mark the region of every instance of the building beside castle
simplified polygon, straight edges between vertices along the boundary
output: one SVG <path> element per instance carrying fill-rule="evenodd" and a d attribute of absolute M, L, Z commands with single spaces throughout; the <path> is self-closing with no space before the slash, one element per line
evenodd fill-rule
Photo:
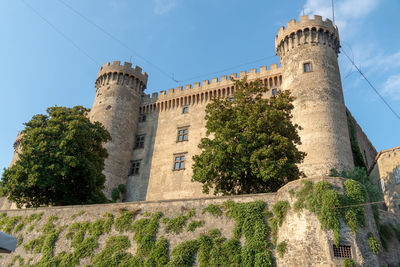
<path fill-rule="evenodd" d="M 308 177 L 326 176 L 332 168 L 346 170 L 354 167 L 346 112 L 338 62 L 340 43 L 338 30 L 329 19 L 324 20 L 318 15 L 312 19 L 304 15 L 298 22 L 290 21 L 286 28 L 282 27 L 275 38 L 276 53 L 280 58 L 281 68 L 276 64 L 258 69 L 204 81 L 154 94 L 150 97 L 145 92 L 148 76 L 139 66 L 133 68 L 130 62 L 122 65 L 118 61 L 104 64 L 101 68 L 95 83 L 96 95 L 90 115 L 90 120 L 102 122 L 110 132 L 113 139 L 106 145 L 109 153 L 104 172 L 107 178 L 106 187 L 107 195 L 120 184 L 127 184 L 126 201 L 160 200 L 203 197 L 201 184 L 191 181 L 192 171 L 192 156 L 201 152 L 198 147 L 201 137 L 205 137 L 205 107 L 213 98 L 233 96 L 234 88 L 231 78 L 241 79 L 246 76 L 249 81 L 260 79 L 268 90 L 269 96 L 279 90 L 290 90 L 296 98 L 294 103 L 293 120 L 303 128 L 299 133 L 303 144 L 298 148 L 308 154 L 300 167 Z M 370 168 L 377 153 L 375 149 L 350 114 L 351 119 L 355 125 L 357 142 L 362 152 L 365 161 Z"/>

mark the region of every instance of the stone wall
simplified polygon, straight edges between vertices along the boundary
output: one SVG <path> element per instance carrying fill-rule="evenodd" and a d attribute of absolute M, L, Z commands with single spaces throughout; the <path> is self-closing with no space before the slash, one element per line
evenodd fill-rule
<path fill-rule="evenodd" d="M 206 136 L 205 108 L 214 97 L 222 97 L 231 96 L 233 91 L 233 81 L 227 79 L 227 75 L 210 81 L 203 81 L 202 87 L 199 83 L 173 89 L 169 89 L 167 94 L 164 90 L 159 96 L 153 94 L 151 98 L 147 96 L 143 97 L 140 113 L 146 116 L 146 121 L 138 124 L 136 135 L 145 135 L 145 144 L 144 148 L 133 150 L 132 161 L 141 160 L 139 174 L 128 176 L 126 200 L 131 201 L 178 199 L 204 197 L 201 184 L 191 182 L 193 161 L 192 157 L 201 152 L 198 146 L 201 139 Z M 254 68 L 248 72 L 241 72 L 239 78 L 247 77 L 249 81 L 259 79 L 263 81 L 267 88 L 280 88 L 280 69 L 275 63 L 269 67 L 261 67 L 258 71 Z M 174 170 L 174 158 L 176 154 L 185 155 L 185 168 L 181 170 Z M 177 136 L 178 130 L 186 127 L 188 131 L 188 141 L 177 142 Z M 183 113 L 183 107 L 187 107 L 187 113 Z M 270 96 L 272 92 L 270 91 L 265 95 Z M 238 77 L 232 73 L 231 77 Z"/>
<path fill-rule="evenodd" d="M 355 137 L 358 145 L 362 154 L 368 170 L 370 168 L 374 165 L 375 159 L 376 155 L 377 157 L 377 152 L 375 148 L 372 144 L 369 139 L 363 131 L 361 127 L 357 122 L 348 109 L 347 110 L 347 111 L 350 116 L 350 117 L 353 122 L 355 133 Z"/>
<path fill-rule="evenodd" d="M 138 66 L 132 67 L 132 63 L 125 62 L 122 66 L 119 61 L 114 61 L 112 64 L 108 63 L 104 64 L 100 69 L 96 82 L 96 94 L 89 117 L 92 122 L 101 122 L 110 134 L 112 139 L 105 144 L 109 156 L 105 160 L 105 166 L 103 172 L 106 177 L 104 192 L 106 196 L 110 199 L 112 190 L 122 184 L 126 184 L 126 180 L 129 172 L 130 162 L 132 155 L 132 150 L 134 145 L 142 94 L 147 85 L 147 73 L 142 73 L 142 69 Z"/>
<path fill-rule="evenodd" d="M 282 89 L 291 91 L 294 97 L 293 122 L 303 127 L 299 132 L 302 144 L 298 148 L 307 153 L 304 161 L 299 168 L 309 177 L 315 176 L 328 175 L 331 169 L 344 170 L 350 170 L 354 168 L 346 117 L 346 111 L 337 56 L 340 46 L 338 30 L 329 19 L 324 21 L 319 15 L 312 18 L 301 16 L 299 21 L 291 20 L 286 27 L 280 29 L 275 39 L 276 54 L 281 58 L 282 72 Z"/>
<path fill-rule="evenodd" d="M 139 173 L 130 173 L 128 177 L 126 186 L 127 190 L 123 201 L 131 202 L 129 201 L 145 201 L 148 189 L 150 173 L 152 166 L 156 165 L 156 163 L 153 163 L 153 155 L 155 143 L 156 138 L 158 130 L 158 121 L 159 113 L 153 112 L 151 113 L 142 114 L 142 116 L 145 116 L 145 121 L 139 122 L 138 126 L 137 135 L 143 135 L 145 139 L 144 147 L 133 150 L 133 155 L 131 160 L 131 164 L 135 162 L 140 162 L 139 169 Z"/>
<path fill-rule="evenodd" d="M 399 214 L 394 213 L 386 211 L 380 210 L 380 224 L 387 228 L 391 229 L 391 235 L 387 243 L 387 250 L 383 248 L 379 256 L 381 261 L 386 263 L 389 266 L 397 266 L 400 261 L 400 251 L 399 249 L 400 245 L 400 241 L 398 235 L 400 220 Z"/>
<path fill-rule="evenodd" d="M 396 147 L 391 149 L 380 151 L 377 156 L 375 164 L 372 169 L 370 174 L 376 182 L 381 184 L 382 189 L 386 206 L 390 212 L 395 212 L 400 213 L 400 152 L 400 147 Z"/>
<path fill-rule="evenodd" d="M 4 231 L 8 231 L 19 238 L 20 243 L 15 252 L 2 255 L 0 262 L 5 265 L 23 258 L 24 263 L 34 264 L 40 261 L 66 259 L 78 253 L 75 243 L 83 239 L 89 242 L 90 236 L 88 230 L 84 230 L 84 237 L 69 234 L 72 224 L 79 223 L 89 225 L 87 229 L 91 228 L 91 224 L 104 218 L 105 213 L 113 214 L 115 219 L 110 232 L 102 232 L 97 241 L 98 246 L 88 255 L 80 258 L 78 265 L 83 266 L 94 262 L 93 257 L 105 252 L 106 245 L 111 237 L 126 236 L 130 244 L 127 249 L 119 252 L 137 256 L 139 248 L 136 235 L 132 231 L 131 225 L 144 218 L 149 218 L 157 212 L 162 212 L 163 216 L 160 221 L 156 236 L 157 240 L 164 237 L 168 240 L 170 260 L 175 259 L 172 251 L 186 241 L 197 240 L 203 234 L 210 233 L 210 230 L 217 229 L 223 237 L 229 240 L 234 236 L 233 229 L 238 226 L 237 221 L 226 214 L 227 208 L 224 204 L 229 200 L 238 203 L 253 203 L 259 201 L 265 203 L 267 209 L 271 210 L 276 201 L 288 200 L 292 206 L 294 202 L 293 196 L 290 191 L 299 189 L 302 183 L 301 179 L 288 184 L 276 193 L 237 196 L 231 197 L 214 197 L 194 199 L 110 204 L 14 210 L 3 210 L 7 217 L 0 216 L 0 227 Z M 332 250 L 332 235 L 331 231 L 322 230 L 318 218 L 312 213 L 305 211 L 299 215 L 293 212 L 290 208 L 277 234 L 278 242 L 287 241 L 287 252 L 281 258 L 273 248 L 271 251 L 277 266 L 342 266 L 344 258 L 334 258 Z M 372 218 L 371 211 L 367 207 L 367 226 L 363 229 L 359 229 L 357 235 L 353 234 L 346 225 L 342 224 L 341 233 L 342 240 L 348 245 L 352 246 L 353 260 L 363 266 L 379 266 L 378 259 L 370 250 L 366 238 L 367 231 L 377 234 Z M 58 219 L 54 220 L 54 232 L 58 237 L 50 254 L 43 248 L 38 252 L 32 251 L 27 247 L 36 239 L 33 248 L 40 245 L 40 237 L 49 228 L 48 219 L 55 215 Z M 180 232 L 174 233 L 167 231 L 168 220 L 164 221 L 164 216 L 172 220 L 182 215 L 187 216 L 193 208 L 195 215 L 187 218 L 187 222 L 183 224 Z M 117 221 L 131 211 L 134 216 L 133 221 L 126 224 L 127 230 L 117 231 Z M 223 210 L 223 215 L 215 215 L 202 211 L 211 204 L 219 206 Z M 323 178 L 340 188 L 343 188 L 343 178 Z M 205 223 L 192 231 L 188 231 L 188 225 L 193 221 Z M 251 241 L 243 235 L 239 240 L 242 247 Z M 42 213 L 41 219 L 28 221 L 29 216 Z M 199 262 L 199 255 L 194 254 L 196 266 Z M 323 179 L 321 177 L 307 180 L 317 182 Z M 247 220 L 247 225 L 251 226 L 252 222 Z M 43 240 L 51 238 L 47 235 Z M 49 239 L 46 244 L 52 244 Z M 264 238 L 269 239 L 267 234 Z"/>

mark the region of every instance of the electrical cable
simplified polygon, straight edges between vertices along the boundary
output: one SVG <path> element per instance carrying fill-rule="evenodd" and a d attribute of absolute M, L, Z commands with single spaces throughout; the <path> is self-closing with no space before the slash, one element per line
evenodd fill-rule
<path fill-rule="evenodd" d="M 80 17 L 90 24 L 95 27 L 106 35 L 110 38 L 129 51 L 135 54 L 136 54 L 136 56 L 140 58 L 148 64 L 152 66 L 167 77 L 178 84 L 179 81 L 175 79 L 169 74 L 160 67 L 153 63 L 148 60 L 137 52 L 122 41 L 107 31 L 102 27 L 91 20 L 71 6 L 62 0 L 57 0 L 66 7 L 71 10 Z"/>
<path fill-rule="evenodd" d="M 259 59 L 237 65 L 216 71 L 195 76 L 181 80 L 178 80 L 171 76 L 165 71 L 160 67 L 148 60 L 115 36 L 93 21 L 88 18 L 83 14 L 67 3 L 62 0 L 57 1 L 72 11 L 88 23 L 95 27 L 106 35 L 113 40 L 126 49 L 133 53 L 147 63 L 152 66 L 167 77 L 173 81 L 177 83 L 181 83 L 189 81 L 203 77 L 216 74 L 237 68 L 243 66 L 249 65 L 257 62 L 275 57 L 275 56 L 264 57 Z M 83 49 L 76 44 L 72 39 L 67 36 L 60 30 L 44 17 L 35 9 L 30 5 L 23 0 L 21 0 L 24 4 L 49 25 L 58 33 L 74 46 L 77 49 L 97 65 L 101 65 Z"/>
<path fill-rule="evenodd" d="M 247 65 L 261 61 L 267 59 L 274 57 L 275 56 L 265 57 L 260 59 L 245 63 L 213 72 L 195 76 L 181 80 L 175 79 L 173 75 L 170 75 L 160 67 L 153 63 L 148 60 L 115 36 L 93 21 L 88 18 L 83 14 L 67 3 L 63 0 L 58 0 L 60 3 L 72 11 L 88 23 L 95 27 L 117 43 L 122 46 L 126 49 L 135 54 L 144 61 L 155 68 L 160 72 L 176 83 L 180 83 L 211 75 L 217 74 L 225 71 L 233 69 L 238 67 Z"/>
<path fill-rule="evenodd" d="M 354 62 L 347 54 L 343 49 L 342 47 L 341 50 L 343 53 L 348 59 L 360 74 L 366 81 L 374 91 L 384 103 L 399 120 L 400 120 L 400 117 L 396 112 L 383 97 L 378 91 L 372 84 L 364 74 L 358 67 Z"/>
<path fill-rule="evenodd" d="M 101 65 L 92 57 L 83 49 L 76 43 L 48 20 L 40 14 L 40 13 L 24 0 L 21 0 L 22 3 L 30 9 L 39 17 L 45 22 L 54 30 L 71 44 L 78 50 L 98 66 Z"/>
<path fill-rule="evenodd" d="M 263 60 L 268 59 L 275 57 L 276 56 L 271 56 L 267 57 L 264 57 L 250 62 L 244 63 L 227 68 L 213 72 L 200 75 L 195 76 L 188 78 L 185 79 L 178 82 L 184 82 L 196 79 L 207 76 L 212 75 L 213 75 L 230 70 L 235 68 L 252 64 Z"/>

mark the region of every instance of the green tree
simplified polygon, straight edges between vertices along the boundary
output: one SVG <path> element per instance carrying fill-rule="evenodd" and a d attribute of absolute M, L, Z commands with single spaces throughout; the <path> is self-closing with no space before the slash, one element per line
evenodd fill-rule
<path fill-rule="evenodd" d="M 248 82 L 245 80 L 235 81 L 235 90 L 234 97 L 216 98 L 206 108 L 206 138 L 202 138 L 199 147 L 202 153 L 193 157 L 194 162 L 192 180 L 203 183 L 203 192 L 208 193 L 210 188 L 214 188 L 214 194 L 221 193 L 225 195 L 268 192 L 275 192 L 283 185 L 304 175 L 298 168 L 297 164 L 302 162 L 305 156 L 305 152 L 300 152 L 295 145 L 301 144 L 298 132 L 299 126 L 291 122 L 294 97 L 291 96 L 289 91 L 279 91 L 277 95 L 269 98 L 265 97 L 266 88 L 262 85 L 261 81 Z"/>
<path fill-rule="evenodd" d="M 33 116 L 31 120 L 25 124 L 18 161 L 12 166 L 4 171 L 0 185 L 4 194 L 11 201 L 15 202 L 19 207 L 24 204 L 28 207 L 37 207 L 43 205 L 67 205 L 93 203 L 100 203 L 106 201 L 105 197 L 101 190 L 104 188 L 105 177 L 102 173 L 104 166 L 104 160 L 107 156 L 107 151 L 103 146 L 104 142 L 111 140 L 111 136 L 99 122 L 92 123 L 86 116 L 89 110 L 80 106 L 70 108 L 54 106 L 47 109 L 47 115 L 40 114 Z"/>

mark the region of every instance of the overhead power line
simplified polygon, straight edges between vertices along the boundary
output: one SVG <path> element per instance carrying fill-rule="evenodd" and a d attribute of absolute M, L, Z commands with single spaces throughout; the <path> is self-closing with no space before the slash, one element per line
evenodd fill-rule
<path fill-rule="evenodd" d="M 398 119 L 400 120 L 400 116 L 397 113 L 383 97 L 378 91 L 372 84 L 360 69 L 342 48 L 341 49 L 341 50 L 343 53 L 348 59 L 356 69 L 369 85 L 373 90 L 379 97 L 383 102 Z"/>
<path fill-rule="evenodd" d="M 160 72 L 173 81 L 177 83 L 181 83 L 203 77 L 216 74 L 233 69 L 238 67 L 247 65 L 261 61 L 270 58 L 275 56 L 266 57 L 255 60 L 250 62 L 244 63 L 234 66 L 223 69 L 209 73 L 204 74 L 195 76 L 181 80 L 175 79 L 174 74 L 171 75 L 160 67 L 150 61 L 133 49 L 128 45 L 96 23 L 90 19 L 70 5 L 63 0 L 57 0 L 62 4 L 80 17 L 87 22 L 102 32 L 110 38 L 129 51 L 133 53 L 147 63 L 155 68 Z"/>
<path fill-rule="evenodd" d="M 275 57 L 276 56 L 268 56 L 270 57 L 265 57 L 252 61 L 245 63 L 240 64 L 230 67 L 216 71 L 199 75 L 184 79 L 178 82 L 184 82 L 196 79 L 207 76 L 213 75 L 230 70 L 243 66 L 249 65 L 260 61 Z"/>
<path fill-rule="evenodd" d="M 169 74 L 160 67 L 150 61 L 129 46 L 112 34 L 96 23 L 88 18 L 83 14 L 64 1 L 62 0 L 58 0 L 59 2 L 72 11 L 87 22 L 88 23 L 95 27 L 120 45 L 140 58 L 148 64 L 152 66 L 156 69 L 161 73 L 173 81 L 177 83 L 179 82 L 178 80 L 174 79 L 172 75 Z"/>
<path fill-rule="evenodd" d="M 181 80 L 175 79 L 173 74 L 169 75 L 167 71 L 164 70 L 160 67 L 150 61 L 112 34 L 96 23 L 88 18 L 83 14 L 67 3 L 62 0 L 57 0 L 64 6 L 69 9 L 84 20 L 102 32 L 117 43 L 129 51 L 133 53 L 147 63 L 152 66 L 168 78 L 177 83 L 181 83 L 208 76 L 213 75 L 237 68 L 243 66 L 249 65 L 258 62 L 275 57 L 276 56 L 270 56 L 261 58 L 222 69 L 216 71 L 195 76 Z M 83 54 L 98 66 L 101 65 L 82 48 L 47 19 L 38 12 L 34 7 L 23 0 L 20 0 L 39 17 L 48 24 L 48 25 L 65 39 Z"/>
<path fill-rule="evenodd" d="M 83 49 L 76 43 L 53 24 L 43 16 L 34 8 L 29 4 L 23 0 L 20 1 L 24 4 L 24 5 L 30 9 L 39 17 L 45 22 L 55 31 L 71 44 L 78 50 L 98 66 L 101 65 L 92 57 Z"/>

